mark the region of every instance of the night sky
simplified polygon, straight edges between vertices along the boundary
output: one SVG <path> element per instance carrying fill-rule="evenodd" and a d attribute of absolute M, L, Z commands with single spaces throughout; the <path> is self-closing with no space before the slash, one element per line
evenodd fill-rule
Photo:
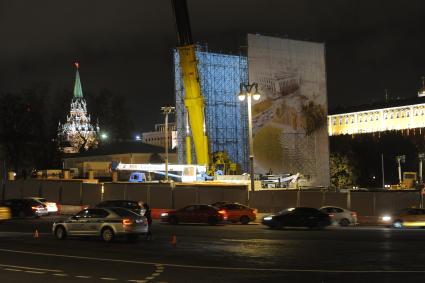
<path fill-rule="evenodd" d="M 162 122 L 161 106 L 174 104 L 173 84 L 172 49 L 177 42 L 170 0 L 118 0 L 75 0 L 71 1 L 45 0 L 34 1 L 12 0 L 0 0 L 0 91 L 19 91 L 37 81 L 46 81 L 52 84 L 53 89 L 72 91 L 75 72 L 73 62 L 78 59 L 81 66 L 80 73 L 84 92 L 96 93 L 102 89 L 108 89 L 127 97 L 137 130 L 152 130 L 154 123 Z M 421 83 L 421 76 L 425 75 L 425 1 L 406 1 L 290 0 L 188 0 L 190 18 L 194 40 L 201 43 L 207 43 L 210 50 L 226 53 L 239 54 L 247 33 L 253 33 L 326 43 L 327 82 L 329 107 L 364 104 L 383 99 L 387 88 L 391 97 L 414 97 Z"/>

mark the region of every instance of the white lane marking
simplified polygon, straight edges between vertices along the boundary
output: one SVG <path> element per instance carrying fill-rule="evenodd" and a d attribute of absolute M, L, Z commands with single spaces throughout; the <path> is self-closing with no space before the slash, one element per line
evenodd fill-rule
<path fill-rule="evenodd" d="M 90 276 L 80 275 L 76 275 L 75 277 L 79 278 L 88 279 L 92 277 Z"/>
<path fill-rule="evenodd" d="M 179 264 L 175 264 L 152 262 L 141 261 L 125 260 L 117 259 L 101 258 L 81 256 L 67 255 L 45 253 L 39 252 L 35 252 L 16 250 L 4 249 L 0 249 L 0 252 L 4 252 L 45 256 L 64 258 L 68 258 L 89 260 L 109 262 L 114 262 L 134 264 L 143 265 L 161 265 L 165 267 L 185 268 L 190 269 L 218 270 L 243 271 L 264 271 L 287 272 L 299 272 L 322 273 L 425 273 L 425 270 L 346 270 L 324 269 L 302 269 L 280 268 L 264 268 L 242 267 L 234 267 L 212 266 L 185 265 Z"/>
<path fill-rule="evenodd" d="M 63 277 L 68 276 L 67 274 L 60 273 L 58 274 L 53 274 L 51 275 Z"/>
<path fill-rule="evenodd" d="M 25 271 L 23 271 L 27 273 L 40 274 L 45 274 L 45 272 L 40 271 L 36 271 L 29 270 Z"/>
<path fill-rule="evenodd" d="M 128 280 L 128 282 L 144 283 L 148 282 L 146 281 L 148 280 Z"/>
<path fill-rule="evenodd" d="M 21 272 L 23 270 L 18 269 L 6 268 L 3 269 L 9 271 Z"/>
<path fill-rule="evenodd" d="M 30 267 L 24 266 L 10 265 L 0 264 L 0 267 L 4 267 L 19 268 L 33 270 L 43 271 L 50 272 L 62 272 L 62 270 L 47 269 L 39 268 Z"/>
<path fill-rule="evenodd" d="M 154 273 L 150 276 L 154 276 L 155 277 L 160 275 L 161 274 L 157 272 L 155 273 Z"/>
<path fill-rule="evenodd" d="M 146 277 L 145 279 L 150 280 L 156 278 L 151 276 L 150 277 Z"/>
<path fill-rule="evenodd" d="M 103 280 L 112 281 L 118 280 L 115 278 L 110 278 L 104 277 L 99 279 Z"/>

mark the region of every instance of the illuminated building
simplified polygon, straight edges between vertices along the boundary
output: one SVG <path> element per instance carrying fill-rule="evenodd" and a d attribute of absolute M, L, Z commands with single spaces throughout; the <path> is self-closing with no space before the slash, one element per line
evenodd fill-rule
<path fill-rule="evenodd" d="M 165 125 L 163 124 L 156 124 L 155 127 L 155 131 L 149 132 L 144 132 L 142 135 L 142 142 L 145 143 L 162 147 L 165 147 Z M 176 148 L 177 144 L 177 137 L 176 124 L 174 123 L 169 123 L 168 126 L 168 144 L 170 149 Z"/>
<path fill-rule="evenodd" d="M 90 115 L 87 115 L 87 104 L 83 96 L 79 73 L 79 64 L 75 62 L 76 70 L 76 75 L 73 96 L 70 108 L 70 114 L 68 115 L 64 124 L 59 123 L 58 130 L 58 135 L 60 143 L 60 150 L 66 153 L 77 153 L 81 151 L 86 151 L 91 148 L 97 147 L 98 143 L 98 135 L 99 129 L 98 125 L 94 126 L 91 123 Z"/>
<path fill-rule="evenodd" d="M 399 130 L 420 129 L 425 127 L 425 99 L 421 90 L 417 97 L 401 100 L 396 100 L 378 104 L 360 107 L 347 111 L 342 111 L 328 116 L 328 130 L 329 136 L 347 134 L 354 134 L 371 133 L 395 130 Z"/>

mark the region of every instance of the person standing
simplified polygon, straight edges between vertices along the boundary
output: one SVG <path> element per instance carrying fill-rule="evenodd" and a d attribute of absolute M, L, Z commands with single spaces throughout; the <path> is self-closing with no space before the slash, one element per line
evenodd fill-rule
<path fill-rule="evenodd" d="M 145 211 L 144 215 L 147 219 L 148 225 L 148 231 L 146 237 L 147 240 L 151 240 L 152 238 L 151 225 L 152 227 L 152 220 L 151 211 L 149 205 L 147 203 L 143 203 L 143 207 Z"/>

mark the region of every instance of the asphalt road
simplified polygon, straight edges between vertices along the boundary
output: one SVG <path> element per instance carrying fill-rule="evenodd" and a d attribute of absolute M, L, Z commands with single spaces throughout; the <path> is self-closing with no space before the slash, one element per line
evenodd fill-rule
<path fill-rule="evenodd" d="M 238 282 L 400 282 L 425 282 L 425 230 L 397 230 L 379 227 L 356 227 L 344 228 L 334 227 L 321 231 L 313 231 L 302 229 L 269 230 L 261 225 L 228 225 L 218 226 L 196 225 L 181 225 L 173 226 L 156 222 L 154 226 L 154 239 L 150 241 L 142 240 L 136 243 L 129 243 L 120 240 L 107 244 L 97 239 L 68 239 L 64 241 L 57 241 L 50 233 L 52 218 L 30 220 L 17 219 L 0 223 L 0 274 L 1 282 L 70 282 Z M 174 234 L 177 240 L 176 246 L 171 245 L 171 239 Z M 32 237 L 36 228 L 39 238 Z"/>

